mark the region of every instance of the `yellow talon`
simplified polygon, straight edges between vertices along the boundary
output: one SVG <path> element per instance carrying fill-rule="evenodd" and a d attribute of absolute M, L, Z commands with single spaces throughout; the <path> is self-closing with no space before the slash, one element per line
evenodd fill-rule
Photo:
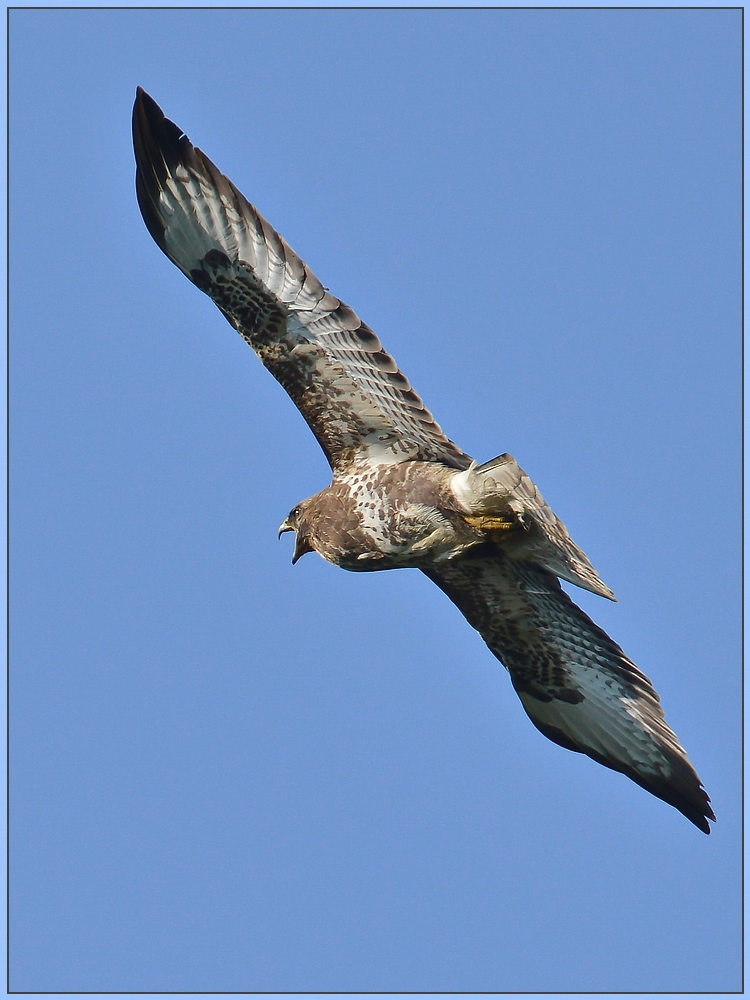
<path fill-rule="evenodd" d="M 515 527 L 515 521 L 509 520 L 499 517 L 477 516 L 465 516 L 465 521 L 473 527 L 477 528 L 484 531 L 506 531 Z"/>

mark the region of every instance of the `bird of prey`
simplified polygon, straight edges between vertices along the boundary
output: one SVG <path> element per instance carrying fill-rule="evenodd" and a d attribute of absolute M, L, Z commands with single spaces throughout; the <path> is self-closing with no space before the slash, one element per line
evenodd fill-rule
<path fill-rule="evenodd" d="M 530 721 L 549 739 L 621 773 L 677 809 L 706 834 L 714 815 L 702 783 L 666 719 L 651 682 L 612 639 L 563 592 L 558 577 L 609 599 L 615 598 L 522 467 L 507 453 L 480 466 L 445 435 L 375 333 L 349 306 L 331 294 L 261 214 L 139 87 L 133 114 L 137 198 L 145 224 L 160 249 L 215 304 L 293 399 L 325 453 L 332 470 L 332 484 L 292 509 L 278 532 L 296 531 L 293 562 L 312 550 L 333 564 L 355 572 L 417 567 L 457 606 L 506 669 Z"/>

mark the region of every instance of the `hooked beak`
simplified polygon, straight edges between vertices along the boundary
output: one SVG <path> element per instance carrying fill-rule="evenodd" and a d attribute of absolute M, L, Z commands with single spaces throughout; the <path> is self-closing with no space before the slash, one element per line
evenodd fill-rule
<path fill-rule="evenodd" d="M 287 532 L 295 530 L 293 526 L 287 517 L 280 526 L 278 530 L 278 538 L 280 539 L 282 535 Z"/>

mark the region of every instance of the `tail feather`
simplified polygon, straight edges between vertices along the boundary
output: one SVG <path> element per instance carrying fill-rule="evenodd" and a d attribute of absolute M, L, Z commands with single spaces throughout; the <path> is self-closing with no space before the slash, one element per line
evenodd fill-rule
<path fill-rule="evenodd" d="M 453 478 L 454 490 L 461 500 L 476 514 L 491 515 L 511 511 L 527 531 L 509 536 L 503 547 L 512 558 L 535 561 L 560 578 L 611 600 L 616 600 L 614 593 L 599 576 L 586 555 L 574 542 L 563 523 L 545 501 L 539 489 L 511 455 L 504 454 L 480 466 L 473 466 Z"/>

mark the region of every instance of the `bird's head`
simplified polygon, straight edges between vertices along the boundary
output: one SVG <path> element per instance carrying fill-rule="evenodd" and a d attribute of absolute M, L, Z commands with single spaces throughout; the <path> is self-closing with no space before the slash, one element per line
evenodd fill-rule
<path fill-rule="evenodd" d="M 283 533 L 290 531 L 296 531 L 295 549 L 292 559 L 293 566 L 304 553 L 314 551 L 311 535 L 312 535 L 310 524 L 304 519 L 305 503 L 295 506 L 279 528 L 278 537 L 280 538 Z"/>

